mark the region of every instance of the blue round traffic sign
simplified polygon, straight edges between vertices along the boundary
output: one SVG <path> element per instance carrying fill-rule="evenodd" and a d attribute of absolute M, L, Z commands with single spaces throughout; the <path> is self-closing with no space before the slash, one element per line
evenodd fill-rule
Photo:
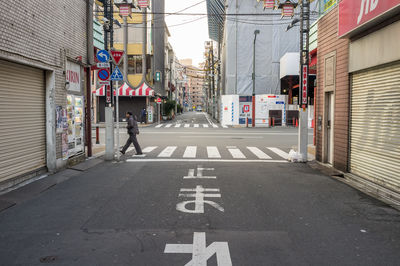
<path fill-rule="evenodd" d="M 104 81 L 108 80 L 110 76 L 110 72 L 106 69 L 100 69 L 98 72 L 98 78 L 103 81 Z"/>
<path fill-rule="evenodd" d="M 110 56 L 109 52 L 106 50 L 99 50 L 96 55 L 97 58 L 99 62 L 100 62 L 104 63 L 109 62 Z"/>

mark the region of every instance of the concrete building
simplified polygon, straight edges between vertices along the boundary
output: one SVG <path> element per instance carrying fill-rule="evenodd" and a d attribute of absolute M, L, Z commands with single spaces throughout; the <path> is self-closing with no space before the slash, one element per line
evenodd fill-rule
<path fill-rule="evenodd" d="M 93 1 L 69 0 L 40 1 L 28 0 L 20 4 L 0 5 L 1 20 L 0 35 L 0 122 L 0 190 L 43 172 L 54 172 L 70 163 L 85 159 L 85 129 L 88 112 L 85 108 L 85 100 L 90 98 L 90 66 L 93 60 Z M 53 29 L 57 24 L 57 30 Z"/>
<path fill-rule="evenodd" d="M 184 59 L 179 62 L 184 66 L 186 75 L 188 80 L 187 85 L 188 85 L 186 89 L 188 95 L 188 99 L 187 106 L 188 110 L 193 110 L 199 107 L 203 107 L 205 104 L 205 97 L 203 89 L 204 83 L 204 70 L 201 69 L 194 66 L 191 59 Z"/>

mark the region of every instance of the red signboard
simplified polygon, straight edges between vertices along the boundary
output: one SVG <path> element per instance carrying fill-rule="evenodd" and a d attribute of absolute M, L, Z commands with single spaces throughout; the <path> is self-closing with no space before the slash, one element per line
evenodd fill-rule
<path fill-rule="evenodd" d="M 342 36 L 372 21 L 376 18 L 397 7 L 400 8 L 400 0 L 357 0 L 359 1 L 351 0 L 342 0 L 339 4 L 339 36 Z"/>
<path fill-rule="evenodd" d="M 104 86 L 106 87 L 106 103 L 111 103 L 111 87 L 108 85 Z"/>
<path fill-rule="evenodd" d="M 119 65 L 124 54 L 124 52 L 122 51 L 117 51 L 111 50 L 111 56 L 113 60 L 116 65 Z"/>
<path fill-rule="evenodd" d="M 303 105 L 307 105 L 308 101 L 307 97 L 309 96 L 307 95 L 308 89 L 308 65 L 303 65 L 302 68 L 302 88 L 301 93 L 302 91 L 301 104 Z"/>

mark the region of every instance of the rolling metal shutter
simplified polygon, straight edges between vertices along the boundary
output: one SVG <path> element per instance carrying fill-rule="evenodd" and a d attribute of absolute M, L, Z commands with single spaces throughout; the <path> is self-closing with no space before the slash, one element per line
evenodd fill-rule
<path fill-rule="evenodd" d="M 43 71 L 35 68 L 0 60 L 0 182 L 34 171 L 45 166 L 46 162 L 46 132 L 45 99 L 45 79 Z"/>
<path fill-rule="evenodd" d="M 400 192 L 400 62 L 391 65 L 353 74 L 352 78 L 351 101 L 350 152 L 350 172 L 380 185 L 393 191 Z"/>

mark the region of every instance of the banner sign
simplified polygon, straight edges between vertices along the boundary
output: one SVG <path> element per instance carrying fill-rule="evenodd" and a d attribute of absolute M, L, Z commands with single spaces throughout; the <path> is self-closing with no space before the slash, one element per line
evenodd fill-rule
<path fill-rule="evenodd" d="M 308 90 L 308 65 L 302 65 L 302 73 L 301 96 L 301 104 L 303 105 L 307 105 L 308 101 L 308 94 L 307 96 Z"/>
<path fill-rule="evenodd" d="M 356 1 L 352 0 L 342 0 L 339 4 L 339 36 L 343 36 L 355 30 L 372 21 L 391 10 L 395 8 L 400 8 L 400 0 L 360 0 Z"/>

